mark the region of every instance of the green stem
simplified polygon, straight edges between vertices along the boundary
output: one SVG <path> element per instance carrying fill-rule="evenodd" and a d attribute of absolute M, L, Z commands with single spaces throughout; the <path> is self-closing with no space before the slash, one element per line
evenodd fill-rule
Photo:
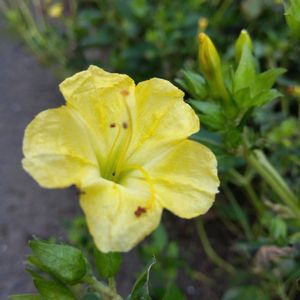
<path fill-rule="evenodd" d="M 224 270 L 229 273 L 234 273 L 235 271 L 234 267 L 225 261 L 220 257 L 218 255 L 214 250 L 211 245 L 207 236 L 202 219 L 200 217 L 196 219 L 196 226 L 199 237 L 203 246 L 204 250 L 209 258 L 211 259 L 211 261 Z"/>
<path fill-rule="evenodd" d="M 116 293 L 117 291 L 115 278 L 114 277 L 110 277 L 109 279 L 108 277 L 108 284 L 111 290 L 115 292 Z"/>
<path fill-rule="evenodd" d="M 264 153 L 260 150 L 254 150 L 250 155 L 245 158 L 253 168 L 261 175 L 274 191 L 290 209 L 294 212 L 295 216 L 300 217 L 300 212 L 299 203 L 297 198 L 294 194 L 281 176 L 268 160 Z"/>
<path fill-rule="evenodd" d="M 88 284 L 106 300 L 123 300 L 123 298 L 110 288 L 110 287 L 99 281 L 93 276 L 87 276 L 83 278 L 83 282 L 87 283 Z"/>
<path fill-rule="evenodd" d="M 264 207 L 262 203 L 258 197 L 251 184 L 251 176 L 249 179 L 249 176 L 244 176 L 239 173 L 235 170 L 234 169 L 229 172 L 230 174 L 233 178 L 235 182 L 232 182 L 239 185 L 243 187 L 245 190 L 247 194 L 249 199 L 254 207 L 260 215 L 264 212 Z"/>
<path fill-rule="evenodd" d="M 227 198 L 231 204 L 237 218 L 244 232 L 244 234 L 248 240 L 252 240 L 253 239 L 253 235 L 248 221 L 246 216 L 244 212 L 238 203 L 233 193 L 232 192 L 224 182 L 223 185 L 223 189 L 225 194 Z"/>

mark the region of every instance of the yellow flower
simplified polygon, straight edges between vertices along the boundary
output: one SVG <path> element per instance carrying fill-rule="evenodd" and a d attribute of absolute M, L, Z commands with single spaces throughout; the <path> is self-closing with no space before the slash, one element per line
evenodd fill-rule
<path fill-rule="evenodd" d="M 23 146 L 24 155 L 23 166 L 41 186 L 49 188 L 62 188 L 74 184 L 81 190 L 80 203 L 86 217 L 89 229 L 98 248 L 103 252 L 116 251 L 128 251 L 157 227 L 160 222 L 163 207 L 183 218 L 192 218 L 204 213 L 211 207 L 218 189 L 217 165 L 215 157 L 210 150 L 196 142 L 187 140 L 187 137 L 199 130 L 199 121 L 193 110 L 183 100 L 183 92 L 166 80 L 155 78 L 135 85 L 132 79 L 126 75 L 109 73 L 95 66 L 91 66 L 88 70 L 76 74 L 63 82 L 59 87 L 67 102 L 65 106 L 45 111 L 36 116 L 26 129 Z"/>
<path fill-rule="evenodd" d="M 63 4 L 61 3 L 56 3 L 52 5 L 51 5 L 48 10 L 48 15 L 53 18 L 58 18 L 62 15 L 64 8 Z"/>

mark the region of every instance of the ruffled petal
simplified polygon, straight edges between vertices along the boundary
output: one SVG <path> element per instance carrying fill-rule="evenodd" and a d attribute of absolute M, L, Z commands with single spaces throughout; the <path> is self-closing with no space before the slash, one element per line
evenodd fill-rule
<path fill-rule="evenodd" d="M 133 80 L 128 75 L 107 72 L 95 66 L 90 66 L 87 71 L 80 72 L 60 83 L 60 89 L 66 100 L 68 105 L 77 111 L 83 120 L 93 133 L 98 141 L 97 147 L 99 148 L 102 155 L 102 161 L 105 161 L 112 149 L 116 138 L 121 142 L 125 137 L 128 131 L 129 123 L 134 119 L 135 111 L 135 100 L 134 93 L 135 85 Z"/>
<path fill-rule="evenodd" d="M 80 201 L 81 206 L 85 214 L 89 230 L 93 237 L 96 245 L 102 252 L 108 252 L 113 251 L 120 252 L 125 252 L 131 249 L 155 229 L 160 223 L 162 208 L 157 202 L 147 208 L 149 197 L 149 191 L 147 186 L 141 180 L 138 185 L 136 182 L 134 189 L 116 184 L 106 180 L 100 180 L 85 187 L 81 196 Z"/>
<path fill-rule="evenodd" d="M 218 192 L 219 180 L 217 176 L 217 164 L 215 156 L 209 149 L 202 145 L 193 141 L 186 140 L 170 150 L 169 152 L 145 166 L 152 178 L 155 186 L 155 190 L 158 199 L 162 206 L 182 218 L 192 218 L 205 213 L 212 205 L 214 201 L 215 195 Z"/>
<path fill-rule="evenodd" d="M 139 83 L 136 88 L 135 94 L 136 98 L 136 127 L 132 144 L 129 151 L 129 157 L 132 157 L 131 162 L 139 163 L 147 158 L 148 160 L 153 158 L 166 149 L 191 135 L 199 130 L 199 120 L 192 108 L 183 101 L 184 93 L 168 81 L 163 79 L 153 78 L 153 79 Z"/>
<path fill-rule="evenodd" d="M 23 150 L 25 158 L 23 160 L 23 166 L 40 185 L 48 188 L 61 187 L 66 187 L 73 184 L 79 185 L 91 176 L 99 176 L 99 170 L 96 157 L 95 152 L 91 144 L 89 135 L 85 126 L 77 117 L 72 110 L 66 107 L 59 107 L 61 108 L 47 110 L 37 115 L 33 121 L 26 128 L 23 144 Z"/>

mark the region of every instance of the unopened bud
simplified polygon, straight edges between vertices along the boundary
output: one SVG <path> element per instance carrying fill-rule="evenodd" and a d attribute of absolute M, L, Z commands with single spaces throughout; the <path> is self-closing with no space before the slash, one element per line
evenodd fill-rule
<path fill-rule="evenodd" d="M 214 44 L 210 38 L 204 33 L 200 33 L 199 36 L 200 47 L 199 48 L 199 59 L 200 67 L 205 77 L 212 89 L 213 93 L 219 96 L 225 100 L 229 99 L 228 98 L 228 94 L 225 87 L 224 82 L 222 71 L 221 60 L 217 50 Z"/>
<path fill-rule="evenodd" d="M 246 30 L 242 30 L 235 44 L 235 51 L 236 61 L 239 62 L 243 52 L 244 47 L 248 47 L 251 53 L 253 50 L 253 44 L 250 36 Z"/>

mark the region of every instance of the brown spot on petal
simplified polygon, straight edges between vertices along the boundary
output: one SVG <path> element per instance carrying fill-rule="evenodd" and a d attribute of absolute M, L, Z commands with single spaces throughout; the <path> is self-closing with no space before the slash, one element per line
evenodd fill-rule
<path fill-rule="evenodd" d="M 128 124 L 125 122 L 122 123 L 124 129 L 127 129 L 128 128 Z"/>
<path fill-rule="evenodd" d="M 146 211 L 146 208 L 139 206 L 138 207 L 134 213 L 136 217 L 140 217 L 142 214 L 146 213 L 147 209 Z"/>
<path fill-rule="evenodd" d="M 129 94 L 129 91 L 127 90 L 122 90 L 121 93 L 121 95 L 126 96 L 130 95 Z"/>
<path fill-rule="evenodd" d="M 117 124 L 113 123 L 111 124 L 110 125 L 111 129 L 112 128 L 116 127 L 116 125 Z"/>

